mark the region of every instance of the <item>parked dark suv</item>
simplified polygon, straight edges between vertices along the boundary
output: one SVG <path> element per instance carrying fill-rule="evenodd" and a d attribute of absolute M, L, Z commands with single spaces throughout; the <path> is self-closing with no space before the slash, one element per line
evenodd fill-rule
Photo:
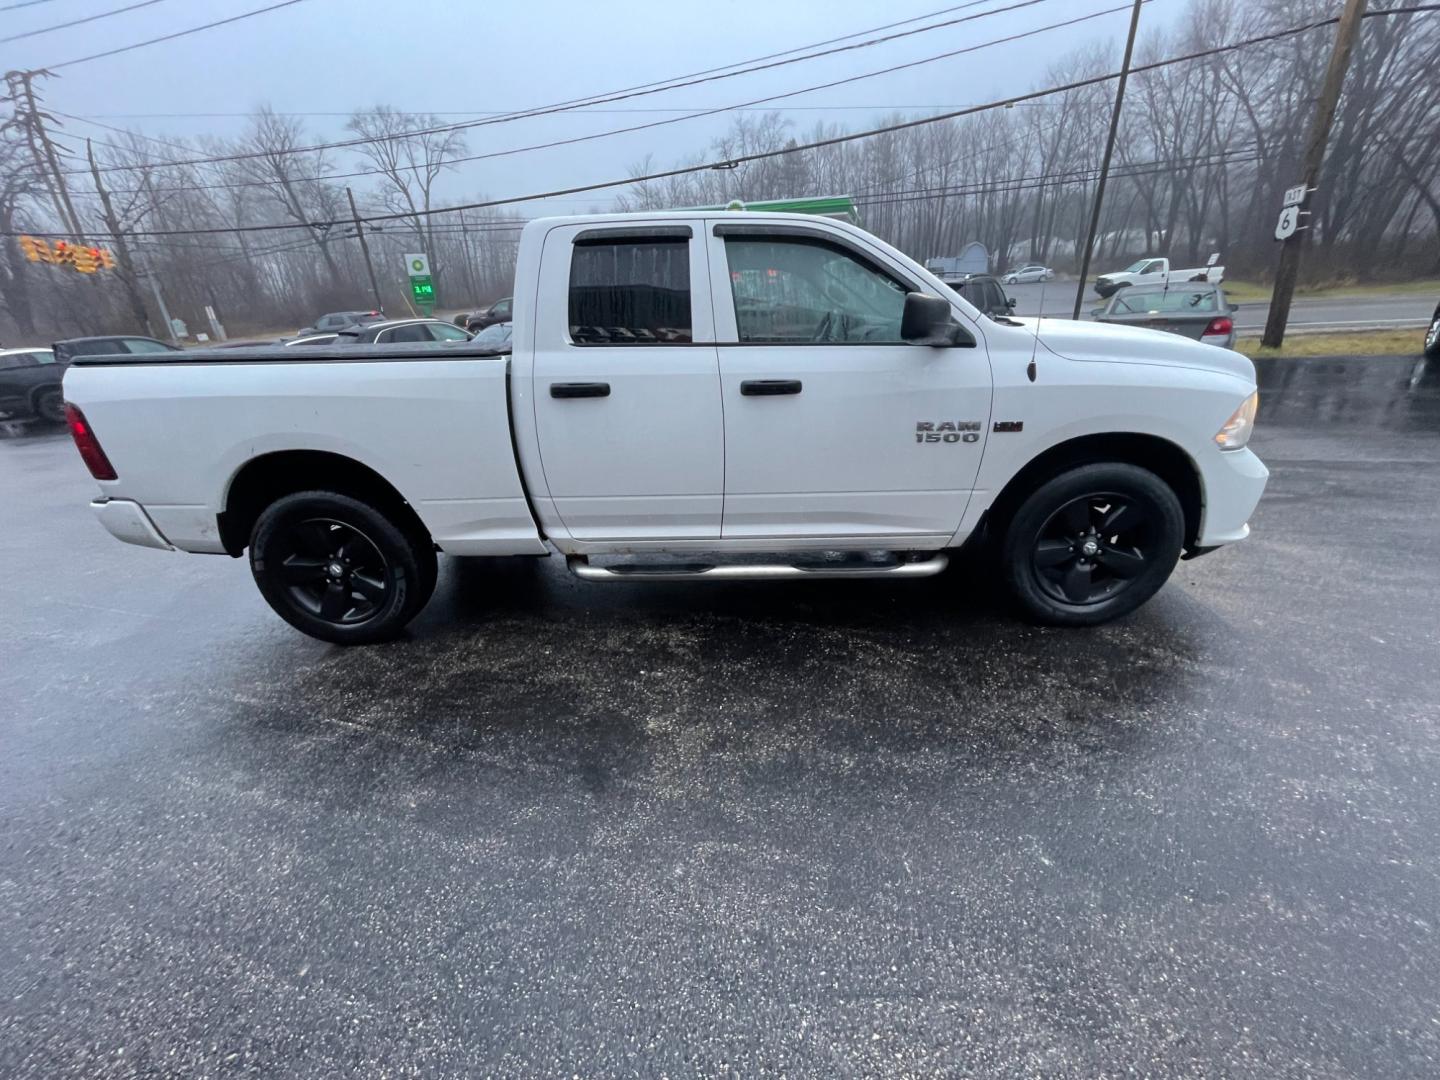
<path fill-rule="evenodd" d="M 975 274 L 960 280 L 946 282 L 948 286 L 963 296 L 973 305 L 981 311 L 992 316 L 1007 316 L 1013 313 L 1015 301 L 1007 297 L 998 278 L 988 274 Z"/>
<path fill-rule="evenodd" d="M 182 352 L 177 346 L 149 337 L 138 335 L 111 335 L 68 339 L 54 343 L 52 347 L 56 362 L 68 363 L 76 356 L 115 354 L 136 354 Z"/>
<path fill-rule="evenodd" d="M 65 365 L 57 363 L 51 349 L 0 349 L 0 415 L 19 418 L 34 416 L 53 423 L 63 422 L 64 415 L 61 385 Z"/>
<path fill-rule="evenodd" d="M 473 333 L 493 324 L 510 321 L 512 317 L 513 301 L 512 297 L 505 297 L 497 301 L 487 308 L 472 312 L 467 316 L 464 324 L 465 328 Z"/>

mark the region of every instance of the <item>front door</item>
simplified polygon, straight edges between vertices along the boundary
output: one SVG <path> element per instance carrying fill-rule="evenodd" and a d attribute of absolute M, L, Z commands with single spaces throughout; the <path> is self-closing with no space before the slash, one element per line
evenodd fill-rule
<path fill-rule="evenodd" d="M 719 373 L 710 308 L 704 243 L 695 226 L 638 227 L 560 226 L 547 233 L 541 262 L 536 319 L 533 397 L 541 463 L 550 498 L 565 528 L 577 540 L 627 540 L 714 539 L 720 537 L 724 460 Z"/>
<path fill-rule="evenodd" d="M 708 221 L 713 302 L 718 326 L 725 433 L 725 503 L 722 535 L 728 539 L 879 538 L 928 544 L 955 533 L 973 488 L 990 419 L 991 374 L 982 339 L 976 347 L 937 348 L 903 343 L 899 329 L 906 293 L 929 290 L 905 277 L 905 270 L 882 250 L 844 232 L 817 226 L 730 225 Z"/>

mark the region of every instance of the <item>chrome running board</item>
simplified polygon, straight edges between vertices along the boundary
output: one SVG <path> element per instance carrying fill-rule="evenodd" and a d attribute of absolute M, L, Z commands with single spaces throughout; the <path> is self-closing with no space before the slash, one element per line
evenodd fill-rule
<path fill-rule="evenodd" d="M 940 574 L 948 564 L 948 555 L 937 553 L 923 560 L 877 565 L 828 566 L 823 564 L 812 566 L 789 564 L 706 564 L 702 563 L 642 564 L 612 567 L 593 566 L 585 555 L 567 556 L 567 566 L 572 573 L 586 581 L 683 581 L 836 579 L 843 578 L 922 578 Z"/>

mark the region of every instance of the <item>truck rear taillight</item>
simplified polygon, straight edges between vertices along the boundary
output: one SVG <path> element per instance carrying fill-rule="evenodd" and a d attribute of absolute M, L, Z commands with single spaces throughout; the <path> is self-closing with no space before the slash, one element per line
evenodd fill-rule
<path fill-rule="evenodd" d="M 66 403 L 64 409 L 68 427 L 82 459 L 94 478 L 98 480 L 117 480 L 117 475 L 89 424 L 80 409 L 72 404 Z"/>
<path fill-rule="evenodd" d="M 1212 319 L 1204 331 L 1204 336 L 1219 335 L 1228 335 L 1232 333 L 1234 326 L 1232 318 L 1222 316 Z"/>

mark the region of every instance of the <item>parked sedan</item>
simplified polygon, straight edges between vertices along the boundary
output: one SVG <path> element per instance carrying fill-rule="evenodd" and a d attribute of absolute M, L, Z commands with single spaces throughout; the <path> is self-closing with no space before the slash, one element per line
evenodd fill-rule
<path fill-rule="evenodd" d="M 353 325 L 340 330 L 336 336 L 335 344 L 384 344 L 445 342 L 470 340 L 470 334 L 448 322 L 438 319 L 418 318 L 410 319 L 390 320 L 362 325 Z"/>
<path fill-rule="evenodd" d="M 496 354 L 509 354 L 512 350 L 513 323 L 508 321 L 501 323 L 495 323 L 484 328 L 473 336 L 472 343 L 477 346 L 484 346 Z"/>
<path fill-rule="evenodd" d="M 1432 321 L 1428 328 L 1424 340 L 1424 355 L 1431 359 L 1440 359 L 1440 304 L 1438 304 L 1432 316 Z"/>
<path fill-rule="evenodd" d="M 385 320 L 384 313 L 376 309 L 367 311 L 346 311 L 327 313 L 316 319 L 310 326 L 302 328 L 296 332 L 296 337 L 325 333 L 333 333 L 350 326 L 379 323 Z"/>
<path fill-rule="evenodd" d="M 1091 311 L 1096 321 L 1149 328 L 1178 334 L 1221 347 L 1233 348 L 1237 339 L 1233 316 L 1235 309 L 1229 302 L 1222 288 L 1213 282 L 1174 284 L 1167 286 L 1131 286 L 1114 295 L 1102 305 Z"/>
<path fill-rule="evenodd" d="M 65 365 L 57 362 L 51 348 L 0 350 L 0 415 L 15 417 L 35 416 L 52 423 L 64 422 L 64 407 L 61 385 Z"/>
<path fill-rule="evenodd" d="M 1054 270 L 1037 264 L 1024 266 L 1006 273 L 1001 280 L 1006 284 L 1044 282 L 1052 280 L 1054 276 Z"/>

